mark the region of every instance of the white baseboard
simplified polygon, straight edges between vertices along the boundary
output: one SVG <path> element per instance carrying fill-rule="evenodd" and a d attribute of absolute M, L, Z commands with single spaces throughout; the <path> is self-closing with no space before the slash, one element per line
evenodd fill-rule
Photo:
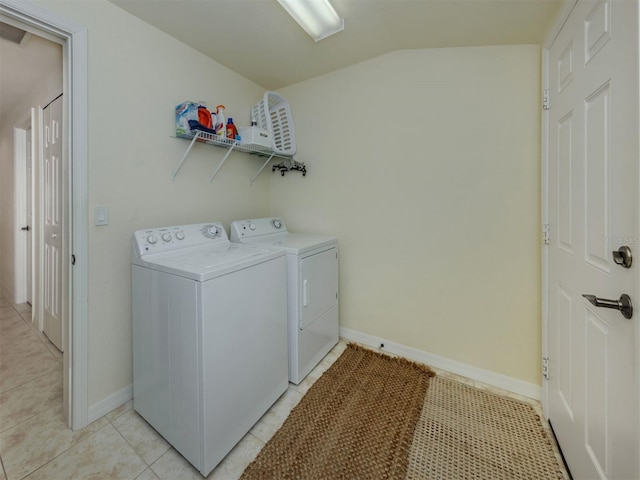
<path fill-rule="evenodd" d="M 347 340 L 359 343 L 377 349 L 384 343 L 383 350 L 409 359 L 499 388 L 540 401 L 541 387 L 535 384 L 453 360 L 377 337 L 346 328 L 340 328 L 340 336 Z M 133 398 L 133 385 L 131 384 L 89 407 L 88 418 L 89 423 L 95 421 Z"/>
<path fill-rule="evenodd" d="M 535 384 L 497 373 L 413 348 L 378 337 L 366 334 L 350 329 L 340 327 L 340 336 L 347 340 L 359 343 L 380 350 L 380 345 L 384 344 L 383 350 L 403 357 L 477 381 L 533 399 L 540 401 L 541 387 Z"/>
<path fill-rule="evenodd" d="M 133 398 L 133 384 L 131 384 L 89 407 L 88 414 L 88 424 L 100 418 Z"/>

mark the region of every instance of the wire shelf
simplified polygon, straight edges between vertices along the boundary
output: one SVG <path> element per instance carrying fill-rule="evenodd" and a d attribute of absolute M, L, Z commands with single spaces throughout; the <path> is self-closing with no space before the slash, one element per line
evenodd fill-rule
<path fill-rule="evenodd" d="M 190 140 L 190 143 L 181 159 L 176 166 L 172 174 L 172 178 L 174 181 L 195 142 L 202 143 L 228 149 L 228 151 L 209 179 L 211 183 L 233 150 L 237 151 L 268 158 L 250 181 L 251 185 L 270 161 L 275 157 L 284 159 L 284 162 L 273 167 L 272 171 L 280 170 L 282 176 L 287 171 L 297 170 L 302 172 L 304 177 L 306 174 L 306 169 L 303 163 L 295 161 L 292 155 L 285 155 L 278 153 L 267 147 L 245 143 L 217 135 L 201 130 L 192 130 L 192 133 L 176 133 L 176 137 L 181 139 Z"/>
<path fill-rule="evenodd" d="M 273 150 L 267 147 L 245 143 L 199 130 L 196 130 L 198 133 L 196 141 L 198 142 L 225 148 L 233 147 L 236 151 L 264 156 L 270 156 L 274 153 Z M 189 140 L 193 140 L 196 135 L 195 133 L 189 134 L 176 134 L 176 137 Z M 281 155 L 273 155 L 282 158 L 291 158 L 291 156 Z"/>

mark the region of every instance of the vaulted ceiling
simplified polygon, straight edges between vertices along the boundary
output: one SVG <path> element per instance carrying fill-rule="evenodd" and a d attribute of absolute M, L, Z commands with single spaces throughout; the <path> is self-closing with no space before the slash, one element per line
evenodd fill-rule
<path fill-rule="evenodd" d="M 110 0 L 116 5 L 271 91 L 386 53 L 403 49 L 496 45 L 540 44 L 564 0 L 331 0 L 337 11 L 345 20 L 345 31 L 316 43 L 292 20 L 276 0 Z M 11 109 L 19 98 L 33 88 L 42 72 L 62 63 L 62 46 L 33 35 L 23 47 L 0 41 L 0 55 L 3 67 L 0 71 L 0 115 Z"/>
<path fill-rule="evenodd" d="M 345 20 L 345 30 L 316 44 L 275 0 L 110 0 L 116 5 L 268 89 L 276 89 L 396 50 L 444 47 L 531 44 L 541 44 L 563 0 L 332 0 L 332 4 Z"/>

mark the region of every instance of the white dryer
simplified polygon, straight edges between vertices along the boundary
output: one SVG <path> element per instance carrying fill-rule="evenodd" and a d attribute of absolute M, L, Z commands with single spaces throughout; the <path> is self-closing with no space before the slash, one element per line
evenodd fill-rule
<path fill-rule="evenodd" d="M 298 385 L 306 376 L 339 341 L 338 294 L 338 243 L 335 237 L 311 234 L 297 234 L 288 232 L 285 223 L 280 217 L 233 221 L 230 230 L 231 242 L 276 247 L 285 252 L 287 259 L 289 346 L 289 381 Z"/>
<path fill-rule="evenodd" d="M 132 257 L 134 409 L 206 477 L 209 473 L 283 393 L 288 387 L 286 263 L 283 250 L 260 246 L 231 244 L 221 223 L 208 223 L 141 230 L 134 233 Z"/>

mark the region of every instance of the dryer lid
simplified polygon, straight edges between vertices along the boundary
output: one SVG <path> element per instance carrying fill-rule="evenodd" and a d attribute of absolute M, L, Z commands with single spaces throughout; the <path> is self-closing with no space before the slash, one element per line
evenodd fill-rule
<path fill-rule="evenodd" d="M 287 253 L 299 255 L 310 251 L 325 247 L 330 248 L 337 244 L 337 238 L 323 235 L 309 234 L 299 234 L 285 233 L 283 234 L 274 234 L 242 239 L 242 243 L 246 244 L 272 246 L 284 249 Z"/>

